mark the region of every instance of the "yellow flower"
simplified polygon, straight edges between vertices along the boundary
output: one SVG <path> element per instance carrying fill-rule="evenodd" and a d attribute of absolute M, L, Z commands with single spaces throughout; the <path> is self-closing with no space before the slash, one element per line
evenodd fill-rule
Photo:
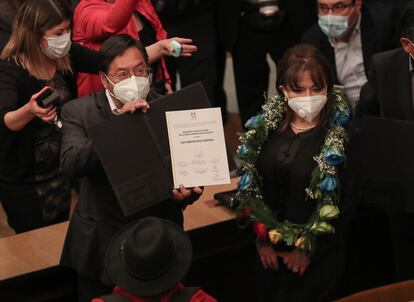
<path fill-rule="evenodd" d="M 339 210 L 337 206 L 330 204 L 326 204 L 322 206 L 319 211 L 319 216 L 326 219 L 335 218 L 338 216 L 339 212 Z"/>
<path fill-rule="evenodd" d="M 304 248 L 306 238 L 303 236 L 299 237 L 295 242 L 295 247 L 299 249 L 303 249 L 303 246 Z"/>
<path fill-rule="evenodd" d="M 274 229 L 268 232 L 268 233 L 270 240 L 273 244 L 277 244 L 278 241 L 282 239 L 283 236 L 278 230 Z"/>

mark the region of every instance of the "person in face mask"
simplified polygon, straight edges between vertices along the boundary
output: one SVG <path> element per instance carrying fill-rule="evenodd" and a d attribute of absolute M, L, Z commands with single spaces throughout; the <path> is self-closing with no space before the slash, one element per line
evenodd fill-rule
<path fill-rule="evenodd" d="M 10 37 L 1 54 L 0 67 L 0 147 L 0 199 L 7 215 L 9 225 L 18 233 L 66 220 L 69 216 L 71 193 L 70 183 L 62 177 L 59 166 L 60 133 L 55 124 L 59 109 L 55 106 L 41 108 L 37 103 L 37 99 L 48 86 L 59 95 L 57 103 L 62 104 L 76 97 L 76 71 L 98 72 L 98 57 L 96 53 L 71 43 L 71 13 L 64 0 L 21 0 L 17 14 L 14 19 L 14 26 Z"/>
<path fill-rule="evenodd" d="M 376 53 L 394 48 L 397 44 L 396 35 L 396 26 L 397 10 L 392 6 L 387 6 L 381 3 L 365 3 L 361 0 L 318 0 L 318 22 L 303 35 L 302 42 L 311 44 L 319 49 L 332 66 L 335 72 L 335 84 L 343 86 L 344 91 L 351 101 L 354 107 L 359 99 L 360 89 L 366 83 L 370 60 L 372 55 Z"/>
<path fill-rule="evenodd" d="M 334 222 L 335 234 L 315 235 L 311 251 L 305 249 L 293 238 L 294 244 L 289 245 L 281 240 L 284 235 L 275 241 L 270 235 L 271 231 L 269 221 L 274 219 L 277 225 L 286 221 L 301 226 L 309 222 L 317 210 L 317 197 L 308 197 L 306 190 L 310 185 L 314 169 L 318 166 L 315 157 L 326 147 L 327 134 L 335 122 L 337 98 L 333 93 L 333 80 L 331 68 L 320 52 L 311 45 L 299 44 L 286 52 L 278 65 L 277 90 L 278 94 L 275 98 L 278 105 L 273 105 L 278 112 L 269 113 L 271 101 L 262 108 L 265 110 L 246 124 L 251 137 L 264 126 L 255 127 L 254 122 L 265 116 L 275 118 L 264 122 L 269 130 L 268 135 L 260 149 L 260 154 L 254 165 L 261 180 L 260 192 L 264 204 L 269 207 L 272 218 L 268 217 L 261 221 L 256 220 L 255 231 L 258 236 L 257 245 L 258 260 L 257 287 L 258 296 L 256 301 L 331 301 L 344 271 L 345 249 L 344 235 L 351 215 L 357 188 L 353 183 L 355 177 L 352 173 L 354 162 L 347 145 L 345 149 L 348 159 L 346 166 L 338 162 L 337 185 L 341 187 L 341 192 L 337 196 L 341 201 L 338 206 L 340 214 Z M 248 140 L 244 140 L 246 152 L 256 152 L 252 148 L 257 148 L 257 144 L 245 145 Z M 352 115 L 349 106 L 346 102 L 342 104 L 346 109 L 348 122 Z M 262 214 L 252 208 L 253 221 Z M 261 205 L 256 203 L 258 209 L 262 209 Z M 293 226 L 286 224 L 287 230 Z M 264 231 L 260 231 L 259 224 Z"/>
<path fill-rule="evenodd" d="M 76 78 L 79 72 L 98 74 L 98 53 L 71 41 L 71 23 L 72 15 L 66 0 L 27 0 L 14 2 L 17 11 L 9 9 L 7 21 L 14 19 L 15 24 L 11 35 L 1 54 L 0 67 L 0 143 L 0 199 L 7 215 L 9 225 L 18 233 L 62 221 L 68 219 L 70 203 L 70 184 L 61 177 L 59 165 L 60 133 L 56 127 L 61 125 L 58 116 L 61 105 L 77 97 L 77 90 Z M 150 61 L 158 60 L 161 56 L 171 53 L 171 40 L 166 39 L 148 46 Z M 57 93 L 59 105 L 41 109 L 36 100 L 47 86 Z M 195 46 L 182 44 L 181 55 L 188 56 L 196 50 Z"/>
<path fill-rule="evenodd" d="M 80 194 L 79 201 L 71 219 L 62 254 L 61 264 L 72 268 L 78 272 L 78 285 L 79 301 L 90 301 L 94 297 L 110 293 L 112 288 L 103 266 L 105 249 L 111 238 L 121 227 L 127 223 L 146 216 L 154 216 L 170 220 L 180 225 L 183 223 L 183 207 L 197 199 L 202 192 L 201 188 L 186 189 L 182 186 L 177 190 L 173 190 L 171 198 L 154 206 L 125 217 L 100 161 L 95 152 L 87 133 L 87 129 L 123 114 L 151 110 L 148 102 L 159 96 L 149 89 L 151 75 L 148 66 L 148 57 L 145 49 L 140 42 L 127 35 L 123 34 L 112 37 L 105 41 L 100 51 L 100 77 L 104 89 L 97 93 L 79 98 L 63 106 L 62 111 L 62 134 L 61 163 L 63 171 L 69 178 L 74 179 L 80 178 Z M 146 142 L 141 142 L 144 149 Z M 108 145 L 112 139 L 108 137 Z M 85 225 L 85 217 L 89 218 Z M 135 138 L 132 133 L 130 139 Z"/>

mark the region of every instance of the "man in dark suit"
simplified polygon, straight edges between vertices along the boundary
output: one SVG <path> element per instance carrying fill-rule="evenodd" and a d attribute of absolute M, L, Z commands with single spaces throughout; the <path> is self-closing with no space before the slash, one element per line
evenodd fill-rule
<path fill-rule="evenodd" d="M 414 54 L 414 47 L 411 41 L 414 41 L 414 35 L 413 38 L 401 37 L 401 43 L 403 47 L 374 55 L 371 62 L 368 78 L 368 82 L 362 87 L 359 103 L 356 108 L 356 113 L 360 115 L 368 115 L 410 121 L 414 121 L 414 114 L 412 89 L 413 65 L 410 53 Z"/>
<path fill-rule="evenodd" d="M 311 44 L 319 49 L 331 64 L 335 74 L 337 84 L 344 86 L 345 91 L 354 106 L 358 100 L 361 87 L 366 83 L 370 60 L 373 54 L 391 49 L 396 46 L 396 14 L 394 10 L 387 7 L 380 3 L 371 3 L 363 4 L 361 0 L 318 0 L 318 7 L 319 21 L 303 35 L 302 42 Z"/>
<path fill-rule="evenodd" d="M 357 107 L 357 113 L 367 115 L 410 121 L 414 121 L 413 94 L 413 81 L 414 65 L 413 61 L 414 51 L 414 1 L 408 4 L 401 17 L 401 35 L 400 42 L 402 47 L 374 55 L 371 62 L 370 71 L 368 75 L 368 82 L 362 87 L 360 98 L 360 102 Z"/>
<path fill-rule="evenodd" d="M 150 216 L 155 216 L 173 221 L 182 226 L 183 220 L 182 208 L 188 203 L 197 199 L 202 192 L 201 188 L 172 190 L 172 198 L 142 211 L 126 217 L 123 213 L 103 168 L 95 152 L 91 141 L 87 134 L 87 129 L 122 114 L 133 113 L 138 110 L 145 112 L 149 109 L 147 101 L 154 97 L 151 93 L 147 96 L 149 89 L 149 78 L 148 59 L 145 49 L 140 42 L 134 40 L 127 35 L 112 36 L 104 43 L 100 52 L 101 58 L 100 74 L 103 85 L 106 89 L 98 93 L 83 97 L 68 103 L 63 107 L 61 116 L 63 127 L 61 153 L 61 166 L 66 175 L 73 179 L 79 178 L 80 186 L 80 192 L 79 201 L 71 219 L 64 246 L 61 259 L 61 264 L 72 268 L 78 272 L 78 281 L 79 301 L 90 301 L 94 297 L 111 292 L 110 283 L 103 269 L 104 257 L 107 245 L 113 234 L 126 224 L 141 217 Z M 108 145 L 112 139 L 108 136 Z"/>
<path fill-rule="evenodd" d="M 400 23 L 401 29 L 400 42 L 402 47 L 389 51 L 377 54 L 373 56 L 367 82 L 361 89 L 361 94 L 359 103 L 356 109 L 357 116 L 366 115 L 414 122 L 414 116 L 414 2 L 409 2 L 406 7 L 401 16 Z M 412 256 L 414 253 L 414 214 L 405 209 L 387 210 L 391 237 L 392 246 L 392 253 L 386 256 L 393 261 L 393 272 L 395 275 L 395 281 L 410 279 L 414 278 L 414 266 L 412 263 Z M 380 197 L 373 192 L 375 198 L 371 198 L 370 202 L 375 203 Z M 399 204 L 400 200 L 393 200 L 391 197 L 389 201 L 392 205 Z M 387 241 L 387 237 L 380 239 Z M 407 145 L 413 142 L 407 141 Z M 393 160 L 391 157 L 385 160 Z M 378 221 L 375 226 L 377 227 Z"/>

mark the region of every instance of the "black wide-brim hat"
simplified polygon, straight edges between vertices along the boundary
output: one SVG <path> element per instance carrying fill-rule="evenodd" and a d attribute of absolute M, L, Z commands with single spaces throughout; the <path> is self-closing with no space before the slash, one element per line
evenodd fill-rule
<path fill-rule="evenodd" d="M 190 239 L 181 227 L 170 221 L 153 217 L 146 217 L 127 225 L 115 234 L 111 240 L 108 246 L 105 259 L 106 270 L 112 281 L 123 289 L 138 296 L 153 296 L 163 293 L 176 286 L 184 277 L 191 263 L 192 253 L 192 249 Z M 155 273 L 151 272 L 154 267 Z M 170 244 L 165 245 L 166 241 Z"/>

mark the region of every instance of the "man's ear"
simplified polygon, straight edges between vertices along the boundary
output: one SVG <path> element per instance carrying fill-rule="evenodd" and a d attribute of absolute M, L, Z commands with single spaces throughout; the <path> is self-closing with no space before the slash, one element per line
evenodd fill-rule
<path fill-rule="evenodd" d="M 101 71 L 99 73 L 100 79 L 102 84 L 105 89 L 108 89 L 109 82 L 106 75 Z"/>
<path fill-rule="evenodd" d="M 400 43 L 405 52 L 408 54 L 412 53 L 414 51 L 414 47 L 413 46 L 407 39 L 408 38 L 400 38 Z"/>

